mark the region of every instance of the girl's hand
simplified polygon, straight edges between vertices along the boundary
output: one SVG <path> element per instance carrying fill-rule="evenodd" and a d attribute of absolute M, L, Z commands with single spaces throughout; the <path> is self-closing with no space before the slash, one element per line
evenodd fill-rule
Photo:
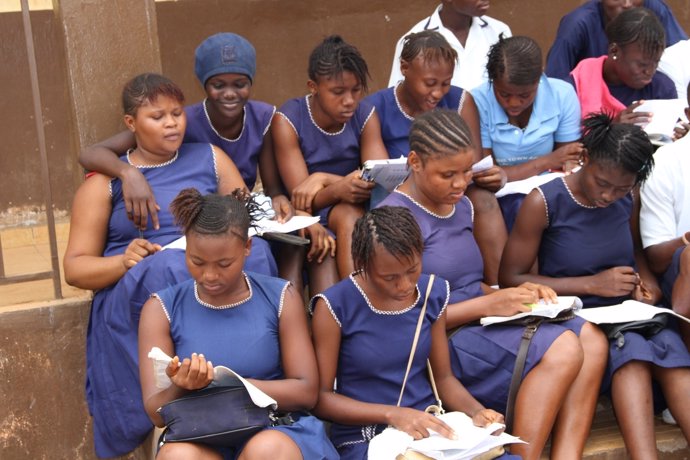
<path fill-rule="evenodd" d="M 518 313 L 531 311 L 530 305 L 538 302 L 539 298 L 538 294 L 534 291 L 523 287 L 514 287 L 497 290 L 487 295 L 491 296 L 492 302 L 491 308 L 487 311 L 485 316 L 511 316 Z"/>
<path fill-rule="evenodd" d="M 146 257 L 155 253 L 161 250 L 161 245 L 151 243 L 147 240 L 140 238 L 136 239 L 132 240 L 126 249 L 123 257 L 122 262 L 126 270 L 128 270 Z"/>
<path fill-rule="evenodd" d="M 606 297 L 617 297 L 630 295 L 640 282 L 639 276 L 632 267 L 622 266 L 618 266 L 601 272 L 593 276 L 593 283 L 590 294 Z"/>
<path fill-rule="evenodd" d="M 542 299 L 548 303 L 558 303 L 557 294 L 553 289 L 548 286 L 536 283 L 528 282 L 524 282 L 519 287 L 527 289 L 534 293 L 538 296 L 538 299 Z"/>
<path fill-rule="evenodd" d="M 372 190 L 375 186 L 375 182 L 367 181 L 361 178 L 361 170 L 356 170 L 346 176 L 338 182 L 338 196 L 342 201 L 353 204 L 363 202 L 369 199 Z"/>
<path fill-rule="evenodd" d="M 478 411 L 472 416 L 472 420 L 475 426 L 486 427 L 493 423 L 505 423 L 503 415 L 491 409 L 483 409 Z M 495 434 L 500 434 L 500 432 L 496 432 Z"/>
<path fill-rule="evenodd" d="M 655 296 L 651 289 L 650 290 L 641 279 L 638 285 L 633 289 L 632 296 L 634 300 L 652 305 L 656 304 Z"/>
<path fill-rule="evenodd" d="M 494 165 L 490 168 L 481 172 L 473 174 L 472 179 L 475 184 L 480 187 L 495 193 L 505 185 L 507 181 L 507 176 L 504 170 L 500 166 Z"/>
<path fill-rule="evenodd" d="M 429 430 L 432 430 L 449 439 L 457 439 L 455 432 L 444 422 L 434 415 L 416 409 L 401 407 L 391 407 L 391 411 L 388 416 L 388 424 L 401 431 L 405 432 L 417 440 L 430 436 Z"/>
<path fill-rule="evenodd" d="M 640 125 L 642 127 L 649 123 L 654 113 L 648 112 L 634 112 L 635 109 L 641 105 L 645 101 L 641 100 L 634 102 L 623 110 L 614 120 L 614 122 Z"/>
<path fill-rule="evenodd" d="M 137 228 L 146 229 L 148 216 L 151 215 L 152 227 L 157 230 L 160 228 L 157 212 L 161 209 L 156 202 L 155 197 L 148 182 L 138 168 L 131 167 L 126 170 L 122 178 L 122 190 L 127 216 Z"/>
<path fill-rule="evenodd" d="M 686 135 L 690 130 L 690 123 L 683 122 L 679 122 L 674 128 L 673 139 L 674 141 L 678 140 Z"/>
<path fill-rule="evenodd" d="M 283 193 L 275 196 L 271 197 L 272 207 L 275 212 L 275 220 L 281 223 L 287 222 L 289 220 L 295 215 L 295 210 L 287 197 Z"/>
<path fill-rule="evenodd" d="M 326 180 L 319 173 L 311 175 L 303 182 L 294 189 L 292 193 L 292 204 L 295 209 L 305 211 L 310 214 L 312 214 L 312 202 L 317 193 L 328 185 Z"/>
<path fill-rule="evenodd" d="M 191 391 L 204 388 L 210 384 L 214 376 L 213 364 L 205 359 L 204 355 L 193 353 L 191 358 L 185 358 L 180 365 L 178 356 L 175 356 L 166 369 L 166 373 L 168 376 L 177 387 Z"/>
<path fill-rule="evenodd" d="M 550 161 L 549 164 L 549 169 L 558 170 L 562 170 L 568 172 L 573 168 L 573 163 L 577 164 L 584 150 L 584 145 L 578 142 L 565 145 L 558 148 L 548 155 Z"/>
<path fill-rule="evenodd" d="M 327 255 L 335 258 L 336 244 L 335 240 L 321 224 L 317 223 L 304 229 L 300 232 L 303 237 L 310 239 L 311 243 L 309 250 L 306 257 L 309 262 L 312 262 L 315 258 L 317 263 L 321 263 Z"/>

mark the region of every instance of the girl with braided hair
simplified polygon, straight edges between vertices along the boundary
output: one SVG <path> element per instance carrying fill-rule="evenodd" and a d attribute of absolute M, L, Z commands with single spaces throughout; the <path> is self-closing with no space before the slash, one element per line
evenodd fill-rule
<path fill-rule="evenodd" d="M 337 35 L 326 37 L 312 52 L 309 59 L 307 86 L 310 92 L 306 96 L 289 100 L 280 108 L 272 126 L 277 162 L 282 179 L 290 195 L 295 209 L 321 216 L 321 224 L 307 228 L 307 232 L 312 241 L 307 257 L 312 292 L 317 293 L 329 286 L 352 271 L 349 249 L 353 224 L 364 211 L 364 203 L 368 200 L 374 184 L 361 179 L 360 164 L 369 159 L 384 159 L 389 158 L 381 140 L 379 121 L 372 105 L 360 102 L 366 92 L 369 75 L 367 64 L 357 49 Z"/>
<path fill-rule="evenodd" d="M 403 78 L 394 86 L 377 92 L 364 99 L 374 105 L 381 124 L 382 138 L 391 159 L 409 154 L 409 132 L 414 118 L 430 110 L 444 108 L 458 111 L 470 128 L 474 145 L 478 145 L 480 137 L 480 123 L 477 108 L 468 91 L 452 85 L 458 54 L 440 32 L 432 30 L 425 30 L 405 36 L 399 63 Z M 476 210 L 476 235 L 485 263 L 485 278 L 490 285 L 497 284 L 498 265 L 507 234 L 502 214 L 494 194 L 507 182 L 505 172 L 498 166 L 494 165 L 473 177 L 473 185 L 468 190 L 468 195 Z M 372 207 L 388 194 L 382 187 L 376 187 L 373 193 Z M 475 149 L 475 162 L 481 158 L 481 149 Z"/>
<path fill-rule="evenodd" d="M 142 394 L 147 413 L 156 426 L 164 426 L 157 409 L 163 404 L 209 385 L 214 375 L 213 365 L 223 365 L 231 368 L 276 400 L 281 411 L 291 412 L 292 424 L 269 427 L 256 434 L 243 447 L 217 449 L 194 443 L 165 443 L 156 458 L 230 459 L 265 460 L 338 459 L 337 454 L 327 438 L 322 423 L 306 413 L 317 401 L 318 375 L 301 295 L 288 281 L 242 270 L 250 248 L 249 232 L 255 205 L 247 193 L 238 190 L 233 195 L 203 194 L 194 189 L 184 189 L 171 203 L 172 212 L 187 238 L 186 264 L 192 278 L 156 293 L 143 307 L 139 329 L 139 356 Z M 156 386 L 153 369 L 146 355 L 155 345 L 174 358 L 166 370 L 173 384 L 164 390 Z"/>
<path fill-rule="evenodd" d="M 593 114 L 585 119 L 583 140 L 586 150 L 581 159 L 582 168 L 576 173 L 543 185 L 532 191 L 525 200 L 505 249 L 500 270 L 500 284 L 509 286 L 527 282 L 544 283 L 563 295 L 578 295 L 586 307 L 617 304 L 630 298 L 654 305 L 661 299 L 661 292 L 643 254 L 638 229 L 639 198 L 638 187 L 648 176 L 653 166 L 653 146 L 642 129 L 635 125 L 615 123 L 609 115 Z M 648 339 L 635 332 L 625 332 L 623 347 L 611 340 L 608 366 L 602 389 L 610 390 L 614 409 L 629 453 L 633 459 L 657 459 L 654 431 L 652 380 L 658 383 L 673 415 L 688 439 L 690 431 L 690 354 L 675 327 L 668 327 Z M 538 272 L 533 273 L 530 268 L 538 260 Z"/>
<path fill-rule="evenodd" d="M 490 48 L 487 64 L 488 81 L 472 91 L 471 98 L 478 108 L 480 123 L 482 156 L 493 156 L 495 163 L 501 167 L 509 182 L 526 179 L 550 171 L 569 171 L 575 166 L 581 150 L 580 108 L 576 94 L 572 87 L 561 80 L 548 78 L 543 74 L 541 49 L 533 39 L 525 36 L 515 36 L 506 38 L 502 37 Z M 498 199 L 509 233 L 524 195 L 515 193 L 502 196 Z"/>
<path fill-rule="evenodd" d="M 411 210 L 420 226 L 424 243 L 422 272 L 435 273 L 449 281 L 450 293 L 447 310 L 447 329 L 462 328 L 450 338 L 451 361 L 455 375 L 480 403 L 499 412 L 506 412 L 511 377 L 525 326 L 479 326 L 475 322 L 484 316 L 508 316 L 530 310 L 528 305 L 542 299 L 552 302 L 557 294 L 543 284 L 525 283 L 506 289 L 494 289 L 483 282 L 483 260 L 473 234 L 474 207 L 464 194 L 471 179 L 472 147 L 469 128 L 455 111 L 435 110 L 416 118 L 410 133 L 409 176 L 381 205 L 405 206 Z M 599 384 L 606 364 L 607 342 L 602 332 L 578 317 L 567 322 L 542 324 L 536 332 L 528 351 L 522 382 L 515 402 L 512 433 L 530 444 L 511 445 L 511 452 L 527 459 L 539 459 L 549 437 L 553 432 L 551 458 L 580 459 L 595 409 Z"/>
<path fill-rule="evenodd" d="M 357 221 L 353 233 L 352 256 L 356 270 L 351 275 L 312 299 L 313 320 L 312 327 L 320 378 L 320 393 L 315 412 L 319 417 L 332 421 L 331 438 L 343 460 L 366 460 L 369 440 L 388 426 L 392 426 L 418 439 L 429 436 L 430 429 L 448 437 L 453 433 L 446 424 L 423 409 L 436 402 L 426 372 L 426 363 L 429 358 L 440 397 L 446 409 L 462 411 L 471 416 L 477 426 L 503 421 L 503 416 L 477 402 L 451 373 L 446 334 L 446 309 L 448 302 L 448 282 L 439 278 L 433 280 L 413 361 L 401 400 L 396 406 L 430 277 L 422 274 L 422 235 L 413 215 L 405 208 L 384 206 L 370 211 Z"/>
<path fill-rule="evenodd" d="M 138 229 L 129 221 L 123 182 L 119 179 L 97 174 L 90 176 L 78 189 L 73 202 L 69 239 L 63 262 L 67 282 L 75 286 L 96 291 L 92 303 L 86 342 L 86 397 L 93 420 L 96 453 L 101 457 L 113 457 L 126 454 L 141 444 L 153 427 L 144 410 L 141 400 L 137 361 L 137 327 L 141 307 L 151 293 L 189 277 L 184 264 L 184 251 L 177 249 L 159 250 L 181 236 L 168 207 L 184 183 L 206 193 L 215 192 L 228 193 L 237 188 L 244 188 L 242 177 L 228 156 L 211 144 L 192 143 L 182 144 L 186 123 L 183 93 L 175 83 L 160 75 L 147 73 L 135 77 L 126 84 L 123 91 L 124 122 L 136 139 L 136 148 L 130 150 L 119 161 L 139 170 L 152 186 L 159 206 L 159 228 Z"/>

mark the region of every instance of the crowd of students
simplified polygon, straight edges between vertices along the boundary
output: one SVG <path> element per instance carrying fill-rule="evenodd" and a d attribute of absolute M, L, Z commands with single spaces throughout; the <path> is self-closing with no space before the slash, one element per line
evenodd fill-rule
<path fill-rule="evenodd" d="M 390 425 L 419 440 L 433 431 L 452 437 L 449 427 L 423 409 L 435 401 L 427 373 L 427 358 L 445 408 L 467 413 L 478 427 L 503 421 L 523 326 L 477 326 L 480 317 L 514 315 L 538 300 L 554 301 L 557 295 L 580 295 L 585 307 L 612 304 L 632 298 L 690 315 L 690 202 L 687 124 L 675 142 L 656 151 L 641 127 L 653 114 L 635 111 L 643 99 L 685 98 L 690 73 L 684 59 L 671 58 L 675 46 L 685 46 L 687 37 L 663 1 L 590 0 L 563 18 L 543 71 L 542 51 L 532 38 L 512 35 L 507 25 L 485 15 L 489 2 L 447 0 L 398 41 L 389 88 L 367 95 L 369 72 L 361 52 L 336 34 L 316 45 L 309 58 L 307 93 L 276 107 L 250 98 L 256 71 L 255 49 L 247 39 L 231 32 L 209 36 L 196 50 L 194 70 L 207 97 L 187 107 L 179 86 L 161 75 L 141 74 L 123 88 L 124 131 L 81 152 L 80 162 L 93 172 L 76 193 L 64 269 L 69 284 L 95 291 L 87 337 L 86 395 L 93 419 L 96 452 L 101 458 L 123 455 L 140 445 L 154 426 L 164 426 L 157 409 L 164 403 L 209 385 L 217 364 L 229 366 L 276 400 L 281 410 L 292 412 L 292 424 L 267 428 L 238 448 L 218 449 L 195 443 L 163 443 L 157 458 L 240 459 L 366 459 L 370 439 Z M 529 348 L 513 414 L 512 433 L 528 443 L 514 445 L 502 458 L 538 459 L 551 437 L 551 458 L 576 459 L 582 456 L 600 393 L 610 396 L 630 458 L 656 459 L 653 413 L 667 408 L 690 440 L 690 328 L 673 323 L 651 338 L 628 331 L 623 347 L 609 342 L 598 326 L 578 318 L 540 326 Z M 276 219 L 285 222 L 295 215 L 320 215 L 320 221 L 300 231 L 311 243 L 305 248 L 248 236 L 257 217 L 267 213 L 252 195 L 258 173 Z M 360 175 L 363 161 L 407 157 L 408 177 L 389 194 Z M 554 171 L 566 173 L 528 193 L 496 196 L 506 183 Z M 167 370 L 173 385 L 159 389 L 147 353 L 155 345 L 174 358 Z M 404 392 L 400 392 L 418 321 L 418 343 Z M 489 156 L 495 164 L 473 174 L 472 165 Z M 164 247 L 184 235 L 186 248 Z M 665 59 L 668 76 L 656 69 Z"/>

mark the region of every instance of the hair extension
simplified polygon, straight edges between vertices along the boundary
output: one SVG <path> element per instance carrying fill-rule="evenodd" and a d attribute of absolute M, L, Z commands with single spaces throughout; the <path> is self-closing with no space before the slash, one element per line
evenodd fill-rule
<path fill-rule="evenodd" d="M 602 162 L 608 162 L 636 175 L 636 183 L 641 183 L 648 177 L 654 164 L 653 156 L 654 148 L 647 135 L 641 127 L 631 124 L 615 123 L 610 115 L 602 113 L 596 113 L 586 117 L 583 122 L 583 143 L 588 153 L 590 160 Z"/>
<path fill-rule="evenodd" d="M 412 33 L 404 37 L 403 42 L 403 46 L 400 59 L 409 63 L 421 55 L 424 62 L 446 62 L 454 68 L 456 64 L 458 56 L 456 51 L 438 31 L 429 30 L 425 30 L 417 33 Z"/>
<path fill-rule="evenodd" d="M 171 204 L 171 211 L 177 224 L 182 227 L 185 234 L 191 231 L 205 235 L 220 235 L 229 231 L 244 241 L 248 239 L 248 228 L 255 225 L 255 220 L 263 216 L 263 211 L 247 190 L 237 189 L 230 195 L 209 194 L 204 196 L 196 188 L 186 188 L 180 192 Z"/>
<path fill-rule="evenodd" d="M 634 43 L 639 43 L 641 49 L 645 57 L 658 59 L 665 48 L 666 41 L 664 28 L 655 14 L 650 9 L 640 7 L 624 10 L 607 25 L 605 31 L 610 45 L 614 43 L 621 47 Z"/>
<path fill-rule="evenodd" d="M 122 94 L 122 102 L 125 115 L 135 116 L 138 109 L 146 102 L 152 102 L 160 96 L 167 96 L 183 105 L 185 99 L 182 91 L 178 85 L 166 77 L 153 73 L 144 73 L 135 77 L 125 84 Z"/>
<path fill-rule="evenodd" d="M 494 81 L 506 75 L 508 83 L 521 86 L 538 83 L 543 71 L 542 64 L 542 52 L 535 40 L 525 36 L 514 36 L 506 38 L 501 34 L 498 41 L 490 48 L 486 67 L 489 81 Z"/>
<path fill-rule="evenodd" d="M 353 232 L 351 252 L 355 269 L 365 271 L 370 267 L 376 243 L 382 245 L 390 254 L 399 259 L 409 259 L 415 254 L 421 256 L 423 251 L 423 242 L 420 229 L 413 215 L 409 209 L 397 206 L 384 206 L 369 211 L 356 222 Z"/>
<path fill-rule="evenodd" d="M 341 75 L 346 71 L 352 72 L 358 81 L 362 86 L 366 93 L 368 89 L 368 83 L 369 73 L 367 64 L 356 47 L 347 43 L 338 35 L 331 35 L 323 40 L 312 52 L 309 59 L 308 71 L 308 75 L 311 80 L 316 82 L 319 77 L 336 77 Z"/>
<path fill-rule="evenodd" d="M 437 109 L 425 113 L 417 117 L 412 124 L 409 136 L 410 149 L 416 152 L 423 162 L 432 155 L 444 155 L 472 148 L 471 134 L 466 123 L 456 111 L 445 109 Z"/>

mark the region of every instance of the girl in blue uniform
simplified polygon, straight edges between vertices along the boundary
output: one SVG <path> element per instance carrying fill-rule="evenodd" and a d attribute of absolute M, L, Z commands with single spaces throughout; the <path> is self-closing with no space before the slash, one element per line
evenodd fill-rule
<path fill-rule="evenodd" d="M 414 118 L 437 107 L 458 111 L 470 128 L 474 145 L 479 145 L 479 116 L 474 102 L 464 89 L 450 85 L 456 65 L 457 52 L 438 31 L 427 30 L 404 37 L 400 65 L 403 78 L 397 85 L 377 92 L 364 99 L 375 106 L 381 124 L 382 138 L 390 158 L 407 157 L 409 150 L 409 132 Z M 496 165 L 473 176 L 474 186 L 467 191 L 477 211 L 476 234 L 485 262 L 485 277 L 489 284 L 497 284 L 498 266 L 504 243 L 507 239 L 507 232 L 494 193 L 506 183 L 505 173 Z M 387 195 L 380 186 L 374 190 L 373 207 Z M 475 150 L 475 161 L 480 160 L 480 149 Z"/>
<path fill-rule="evenodd" d="M 526 305 L 540 299 L 553 300 L 555 293 L 548 287 L 532 283 L 524 283 L 514 288 L 496 290 L 486 285 L 482 278 L 482 257 L 473 235 L 473 206 L 464 193 L 471 179 L 472 147 L 469 129 L 456 112 L 435 109 L 417 118 L 410 133 L 409 176 L 381 205 L 405 206 L 411 210 L 420 226 L 424 242 L 423 273 L 436 273 L 450 282 L 447 324 L 448 329 L 464 326 L 450 339 L 452 364 L 455 374 L 472 395 L 485 406 L 501 412 L 505 411 L 512 374 L 524 326 L 481 326 L 471 324 L 486 316 L 508 316 L 530 309 Z M 518 392 L 514 412 L 513 433 L 530 444 L 512 446 L 512 452 L 529 459 L 539 459 L 547 439 L 552 435 L 552 458 L 581 458 L 595 409 L 599 386 L 606 362 L 607 342 L 601 331 L 577 317 L 566 322 L 541 324 L 529 347 L 523 380 Z"/>
<path fill-rule="evenodd" d="M 250 191 L 254 188 L 259 168 L 264 193 L 272 199 L 273 207 L 279 220 L 289 219 L 293 212 L 288 199 L 283 193 L 276 165 L 269 131 L 275 110 L 274 106 L 260 101 L 250 100 L 252 86 L 256 71 L 256 55 L 254 47 L 245 38 L 233 33 L 219 33 L 205 39 L 197 48 L 195 54 L 195 73 L 206 94 L 206 98 L 201 102 L 185 107 L 188 124 L 184 136 L 184 143 L 200 142 L 213 144 L 225 152 L 239 170 L 245 185 Z M 145 177 L 137 170 L 117 160 L 117 156 L 136 146 L 136 141 L 131 132 L 127 130 L 85 149 L 80 155 L 80 162 L 85 168 L 119 178 L 124 184 L 124 201 L 134 223 L 139 227 L 156 229 L 160 226 L 158 213 L 162 206 L 153 192 Z M 260 238 L 254 238 L 254 247 L 248 262 L 250 270 L 274 276 L 278 276 L 278 268 L 267 242 Z M 285 276 L 285 269 L 281 269 L 281 275 Z M 150 214 L 151 224 L 146 223 Z"/>
<path fill-rule="evenodd" d="M 382 207 L 370 211 L 357 221 L 353 235 L 352 255 L 356 271 L 312 300 L 314 344 L 319 367 L 321 391 L 315 413 L 331 422 L 331 437 L 343 460 L 366 460 L 369 441 L 387 426 L 392 426 L 418 439 L 429 436 L 429 428 L 445 436 L 453 435 L 448 426 L 423 409 L 436 403 L 427 374 L 426 361 L 430 360 L 435 381 L 446 410 L 465 411 L 479 427 L 504 419 L 498 412 L 485 408 L 470 395 L 451 372 L 445 329 L 448 298 L 448 283 L 438 277 L 433 281 L 408 378 L 401 399 L 397 405 L 425 295 L 431 277 L 422 274 L 422 236 L 412 214 L 406 209 L 399 207 Z"/>
<path fill-rule="evenodd" d="M 374 107 L 360 101 L 366 92 L 369 75 L 366 62 L 355 47 L 347 43 L 339 36 L 329 36 L 315 48 L 309 57 L 308 78 L 309 95 L 289 100 L 280 108 L 272 127 L 277 161 L 281 177 L 296 209 L 320 215 L 322 225 L 334 233 L 312 239 L 312 246 L 307 256 L 308 268 L 319 268 L 311 273 L 312 292 L 317 293 L 329 286 L 352 271 L 350 252 L 351 231 L 356 218 L 364 212 L 364 204 L 369 198 L 373 184 L 361 179 L 360 164 L 369 159 L 384 159 L 388 158 L 380 136 L 380 126 Z"/>
<path fill-rule="evenodd" d="M 70 285 L 95 291 L 87 334 L 86 381 L 86 397 L 93 420 L 96 453 L 102 457 L 112 457 L 125 454 L 137 447 L 153 427 L 142 407 L 137 362 L 137 327 L 141 307 L 151 293 L 189 277 L 184 264 L 184 251 L 173 249 L 160 251 L 161 247 L 179 238 L 181 234 L 169 210 L 169 205 L 182 187 L 192 185 L 205 193 L 216 192 L 228 193 L 244 186 L 241 176 L 226 154 L 209 144 L 182 144 L 186 123 L 183 105 L 184 97 L 179 87 L 166 78 L 155 74 L 143 74 L 128 82 L 123 91 L 124 121 L 135 137 L 137 147 L 118 160 L 140 171 L 149 182 L 161 207 L 159 214 L 160 228 L 140 231 L 129 221 L 121 180 L 99 174 L 92 175 L 79 187 L 73 202 L 69 239 L 64 259 L 65 278 Z"/>
<path fill-rule="evenodd" d="M 500 272 L 501 284 L 510 285 L 526 282 L 539 282 L 550 286 L 560 294 L 581 296 L 585 307 L 617 304 L 629 298 L 653 304 L 660 300 L 661 293 L 642 253 L 634 210 L 638 204 L 637 186 L 648 176 L 653 165 L 653 147 L 645 133 L 637 125 L 614 123 L 608 115 L 597 114 L 585 118 L 583 142 L 587 151 L 582 158 L 582 167 L 577 173 L 555 180 L 532 191 L 525 200 L 505 250 Z M 605 390 L 610 386 L 613 405 L 629 454 L 635 459 L 657 458 L 654 430 L 652 395 L 652 379 L 657 380 L 671 411 L 687 438 L 690 433 L 690 356 L 675 327 L 669 327 L 648 339 L 635 332 L 624 333 L 625 343 L 621 348 L 611 340 Z M 534 274 L 529 270 L 537 259 L 539 272 Z"/>
<path fill-rule="evenodd" d="M 156 458 L 279 460 L 334 460 L 339 457 L 328 440 L 321 422 L 306 413 L 317 401 L 318 375 L 301 296 L 287 281 L 243 271 L 243 263 L 251 248 L 247 234 L 251 221 L 246 195 L 203 195 L 195 189 L 184 189 L 172 203 L 172 211 L 187 238 L 186 264 L 193 278 L 155 294 L 143 307 L 139 332 L 139 353 L 142 394 L 147 413 L 156 425 L 164 426 L 157 409 L 163 404 L 206 386 L 213 380 L 215 364 L 229 367 L 276 400 L 281 411 L 291 412 L 294 423 L 263 429 L 241 447 L 218 449 L 195 443 L 165 443 Z M 156 385 L 153 367 L 146 356 L 152 347 L 158 347 L 173 358 L 166 371 L 173 383 L 162 390 Z"/>

